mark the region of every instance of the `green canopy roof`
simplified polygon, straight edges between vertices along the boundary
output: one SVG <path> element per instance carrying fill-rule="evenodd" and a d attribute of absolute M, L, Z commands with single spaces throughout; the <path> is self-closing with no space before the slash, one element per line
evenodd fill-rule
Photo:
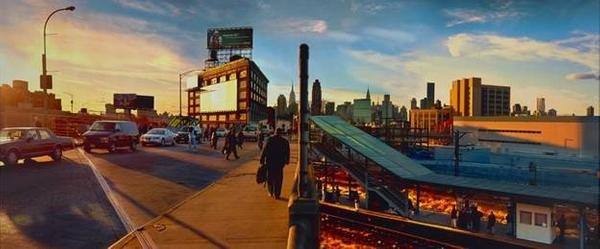
<path fill-rule="evenodd" d="M 312 122 L 328 135 L 360 154 L 399 177 L 411 182 L 437 185 L 454 188 L 468 189 L 512 196 L 522 199 L 543 199 L 543 201 L 562 202 L 568 202 L 596 206 L 598 202 L 598 192 L 580 191 L 544 186 L 533 186 L 485 179 L 450 176 L 435 173 L 396 150 L 378 139 L 359 129 L 337 116 L 311 116 Z"/>

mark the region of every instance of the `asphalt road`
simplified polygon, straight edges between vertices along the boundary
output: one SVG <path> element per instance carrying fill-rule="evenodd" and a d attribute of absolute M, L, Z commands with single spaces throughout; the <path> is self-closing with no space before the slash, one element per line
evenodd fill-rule
<path fill-rule="evenodd" d="M 242 159 L 225 161 L 221 152 L 212 150 L 206 145 L 202 145 L 194 152 L 189 151 L 186 145 L 179 145 L 171 147 L 144 147 L 135 152 L 124 150 L 111 154 L 98 150 L 87 153 L 77 150 L 67 152 L 61 162 L 53 162 L 47 157 L 36 158 L 33 162 L 12 167 L 0 166 L 0 248 L 105 248 L 128 232 L 101 187 L 91 168 L 90 161 L 103 177 L 113 194 L 115 202 L 123 211 L 134 227 L 140 226 L 220 178 L 228 171 L 256 157 L 259 153 L 255 143 L 244 143 L 244 150 L 238 151 Z"/>

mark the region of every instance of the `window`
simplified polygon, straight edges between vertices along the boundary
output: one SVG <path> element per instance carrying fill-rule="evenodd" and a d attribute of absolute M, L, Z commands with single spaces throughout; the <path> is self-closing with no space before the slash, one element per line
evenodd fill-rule
<path fill-rule="evenodd" d="M 547 222 L 547 214 L 543 213 L 535 213 L 534 218 L 534 223 L 536 226 L 547 227 L 548 223 Z"/>
<path fill-rule="evenodd" d="M 219 121 L 226 121 L 226 115 L 219 115 L 218 118 Z"/>
<path fill-rule="evenodd" d="M 236 73 L 231 73 L 229 76 L 229 80 L 237 79 L 236 78 Z"/>
<path fill-rule="evenodd" d="M 236 120 L 236 114 L 229 114 L 229 120 Z"/>
<path fill-rule="evenodd" d="M 45 130 L 39 130 L 39 132 L 41 139 L 50 139 L 51 137 L 49 133 Z"/>
<path fill-rule="evenodd" d="M 248 71 L 244 70 L 240 72 L 240 78 L 243 78 L 247 76 L 247 72 Z"/>
<path fill-rule="evenodd" d="M 216 84 L 217 82 L 217 78 L 213 78 L 212 80 L 211 78 L 211 84 Z"/>
<path fill-rule="evenodd" d="M 527 211 L 520 211 L 519 218 L 519 223 L 524 224 L 532 225 L 532 213 Z"/>
<path fill-rule="evenodd" d="M 246 102 L 245 101 L 241 101 L 240 103 L 239 101 L 239 108 L 243 110 L 246 109 Z"/>
<path fill-rule="evenodd" d="M 242 80 L 238 83 L 240 83 L 240 88 L 246 88 L 247 86 L 247 81 L 246 80 Z"/>
<path fill-rule="evenodd" d="M 246 120 L 247 118 L 247 117 L 246 113 L 242 113 L 241 115 L 240 113 L 240 120 Z"/>
<path fill-rule="evenodd" d="M 239 94 L 239 99 L 245 99 L 246 97 L 247 92 L 245 91 L 240 91 Z"/>
<path fill-rule="evenodd" d="M 40 139 L 38 133 L 34 130 L 28 130 L 26 134 L 27 134 L 26 137 L 30 137 L 34 140 L 38 140 Z"/>
<path fill-rule="evenodd" d="M 219 82 L 225 82 L 226 80 L 226 76 L 224 75 L 219 78 Z"/>

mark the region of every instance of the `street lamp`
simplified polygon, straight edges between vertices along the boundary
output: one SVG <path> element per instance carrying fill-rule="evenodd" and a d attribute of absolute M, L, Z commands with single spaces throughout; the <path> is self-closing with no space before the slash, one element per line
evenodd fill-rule
<path fill-rule="evenodd" d="M 48 22 L 52 16 L 56 13 L 60 11 L 66 11 L 64 10 L 74 11 L 76 7 L 72 6 L 69 6 L 69 7 L 58 9 L 52 12 L 47 18 L 44 25 L 43 35 L 44 51 L 42 55 L 42 64 L 43 70 L 42 75 L 40 80 L 41 86 L 44 92 L 44 94 L 47 94 L 47 89 L 51 88 L 51 85 L 52 81 L 50 76 L 49 78 L 47 74 L 46 63 L 46 30 Z M 47 97 L 45 97 L 44 100 L 44 108 L 47 109 Z"/>
<path fill-rule="evenodd" d="M 182 117 L 182 80 L 183 76 L 184 76 L 190 73 L 197 71 L 201 71 L 203 69 L 193 69 L 191 70 L 190 70 L 183 72 L 179 74 L 179 116 Z"/>

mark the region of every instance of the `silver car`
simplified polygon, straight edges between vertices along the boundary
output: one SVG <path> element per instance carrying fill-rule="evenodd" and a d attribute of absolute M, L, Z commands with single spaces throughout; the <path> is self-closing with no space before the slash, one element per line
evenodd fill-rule
<path fill-rule="evenodd" d="M 154 128 L 149 131 L 145 134 L 140 137 L 140 142 L 142 146 L 153 145 L 157 145 L 164 146 L 168 145 L 172 146 L 175 145 L 175 136 L 177 135 L 168 129 L 164 128 Z"/>

